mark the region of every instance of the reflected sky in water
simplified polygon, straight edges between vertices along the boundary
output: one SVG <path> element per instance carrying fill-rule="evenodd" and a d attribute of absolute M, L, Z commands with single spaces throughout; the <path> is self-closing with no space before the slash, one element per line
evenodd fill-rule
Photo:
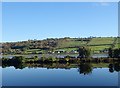
<path fill-rule="evenodd" d="M 118 84 L 118 72 L 115 71 L 112 73 L 109 72 L 109 68 L 94 68 L 92 72 L 93 73 L 91 73 L 87 75 L 81 74 L 78 72 L 78 68 L 64 69 L 55 69 L 39 68 L 29 68 L 27 67 L 21 70 L 22 69 L 16 69 L 13 67 L 5 67 L 7 68 L 3 68 L 3 85 L 6 86 L 102 86 L 117 86 Z"/>

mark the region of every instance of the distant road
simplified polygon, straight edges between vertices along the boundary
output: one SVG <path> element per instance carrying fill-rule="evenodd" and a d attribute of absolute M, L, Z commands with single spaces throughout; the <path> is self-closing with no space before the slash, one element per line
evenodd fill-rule
<path fill-rule="evenodd" d="M 71 56 L 73 56 L 77 58 L 78 54 L 32 54 L 28 55 L 5 55 L 1 56 L 0 54 L 0 58 L 4 57 L 9 58 L 11 58 L 15 56 L 24 56 L 28 58 L 36 56 L 40 57 L 38 58 L 44 57 L 49 58 L 47 57 L 52 57 L 63 58 L 68 55 Z M 108 54 L 93 54 L 92 57 L 95 58 L 106 57 L 104 58 L 108 57 Z"/>

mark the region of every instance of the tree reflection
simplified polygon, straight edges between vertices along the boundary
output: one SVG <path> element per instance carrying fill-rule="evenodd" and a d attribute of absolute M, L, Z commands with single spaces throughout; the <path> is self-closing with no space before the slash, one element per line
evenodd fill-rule
<path fill-rule="evenodd" d="M 120 63 L 118 62 L 119 63 L 115 63 L 109 64 L 109 72 L 111 72 L 111 73 L 115 71 L 119 72 L 120 70 Z"/>
<path fill-rule="evenodd" d="M 115 63 L 114 66 L 114 70 L 118 72 L 120 71 L 120 63 Z"/>
<path fill-rule="evenodd" d="M 14 66 L 15 69 L 22 69 L 28 66 L 25 65 L 27 64 L 20 63 L 16 63 L 18 64 L 2 64 L 2 68 L 13 66 Z"/>
<path fill-rule="evenodd" d="M 42 68 L 55 69 L 53 68 L 57 69 L 60 68 L 61 69 L 65 69 L 78 68 L 78 72 L 81 74 L 87 75 L 88 74 L 92 73 L 93 68 L 96 67 L 103 67 L 103 68 L 108 66 L 109 70 L 109 72 L 113 73 L 115 71 L 119 72 L 120 70 L 120 63 L 119 62 L 115 62 L 109 63 L 106 65 L 106 63 L 100 63 L 102 64 L 94 63 L 89 63 L 91 62 L 86 63 L 80 62 L 82 63 L 67 63 L 69 62 L 65 63 L 13 63 L 9 61 L 5 62 L 3 62 L 2 65 L 3 68 L 13 66 L 16 68 L 14 69 L 24 69 L 25 67 L 32 68 Z"/>
<path fill-rule="evenodd" d="M 114 69 L 113 66 L 114 68 L 113 64 L 109 64 L 109 72 L 113 73 L 114 71 Z"/>
<path fill-rule="evenodd" d="M 15 69 L 22 69 L 26 67 L 26 65 L 21 63 L 17 64 L 14 65 Z"/>
<path fill-rule="evenodd" d="M 86 75 L 92 73 L 92 65 L 89 63 L 80 63 L 79 68 L 78 70 L 80 74 L 82 74 Z"/>

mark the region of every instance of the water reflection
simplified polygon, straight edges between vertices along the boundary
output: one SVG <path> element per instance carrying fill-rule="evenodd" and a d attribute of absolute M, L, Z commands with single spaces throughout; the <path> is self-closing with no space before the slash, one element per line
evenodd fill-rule
<path fill-rule="evenodd" d="M 115 63 L 113 64 L 109 64 L 109 70 L 111 73 L 115 71 L 119 72 L 120 70 L 120 63 Z"/>
<path fill-rule="evenodd" d="M 91 64 L 89 63 L 82 63 L 79 65 L 79 69 L 78 70 L 80 74 L 84 74 L 84 75 L 92 73 L 92 71 L 93 69 Z"/>
<path fill-rule="evenodd" d="M 120 63 L 114 62 L 116 63 L 98 63 L 100 64 L 96 63 L 89 63 L 85 62 L 87 63 L 40 63 L 42 64 L 36 63 L 26 63 L 12 64 L 14 65 L 8 64 L 4 64 L 3 63 L 2 68 L 11 67 L 9 66 L 14 66 L 15 69 L 23 69 L 27 67 L 30 68 L 40 68 L 55 69 L 66 69 L 77 68 L 80 75 L 81 74 L 87 75 L 92 73 L 93 69 L 98 68 L 109 68 L 109 72 L 112 73 L 115 71 L 118 72 L 120 71 Z"/>
<path fill-rule="evenodd" d="M 112 85 L 116 86 L 118 82 L 118 72 L 120 69 L 120 64 L 118 63 L 26 63 L 12 64 L 8 63 L 10 64 L 4 64 L 2 65 L 3 69 L 3 85 L 12 86 L 24 86 L 22 85 L 31 86 L 87 86 L 85 85 L 92 86 L 101 86 L 99 85 L 114 86 Z"/>

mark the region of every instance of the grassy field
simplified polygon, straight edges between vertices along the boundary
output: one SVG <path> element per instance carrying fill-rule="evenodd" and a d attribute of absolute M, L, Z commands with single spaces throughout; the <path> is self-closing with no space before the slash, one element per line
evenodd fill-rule
<path fill-rule="evenodd" d="M 63 50 L 67 52 L 71 52 L 73 50 L 77 50 L 79 48 L 63 48 L 59 49 L 55 49 L 54 51 L 58 51 Z"/>
<path fill-rule="evenodd" d="M 89 48 L 93 51 L 98 51 L 102 50 L 107 49 L 111 46 L 109 45 L 103 45 L 105 46 L 102 45 L 100 46 L 89 46 Z"/>
<path fill-rule="evenodd" d="M 87 46 L 93 51 L 99 51 L 110 48 L 113 44 L 115 40 L 115 38 L 113 37 L 104 37 L 100 38 L 93 38 L 89 41 L 88 42 L 86 41 L 80 41 L 72 40 L 60 41 L 58 44 L 58 48 L 60 48 L 62 50 L 68 51 L 68 52 L 72 50 L 77 50 L 74 48 L 69 48 L 72 47 L 83 46 Z"/>
<path fill-rule="evenodd" d="M 119 48 L 120 48 L 120 43 L 116 43 L 114 49 Z"/>
<path fill-rule="evenodd" d="M 107 49 L 111 47 L 112 47 L 114 42 L 116 38 L 110 37 L 104 37 L 100 38 L 94 38 L 86 45 L 90 47 L 92 51 L 99 51 Z M 113 47 L 113 48 L 114 48 L 115 47 Z"/>
<path fill-rule="evenodd" d="M 35 53 L 38 54 L 36 53 L 40 54 L 38 53 L 43 53 L 44 51 L 40 49 L 28 49 L 30 50 L 26 50 L 25 53 L 30 54 Z"/>
<path fill-rule="evenodd" d="M 103 38 L 105 37 L 101 38 L 94 38 L 86 45 L 106 45 L 113 44 L 115 38 L 112 38 L 108 37 L 110 38 L 107 37 Z"/>
<path fill-rule="evenodd" d="M 58 42 L 58 46 L 56 47 L 60 48 L 73 47 L 81 46 L 86 45 L 87 42 L 85 41 L 80 41 L 74 40 L 70 39 L 72 40 L 66 40 L 60 41 Z"/>
<path fill-rule="evenodd" d="M 117 38 L 117 39 L 113 48 L 113 49 L 120 48 L 120 38 Z"/>

